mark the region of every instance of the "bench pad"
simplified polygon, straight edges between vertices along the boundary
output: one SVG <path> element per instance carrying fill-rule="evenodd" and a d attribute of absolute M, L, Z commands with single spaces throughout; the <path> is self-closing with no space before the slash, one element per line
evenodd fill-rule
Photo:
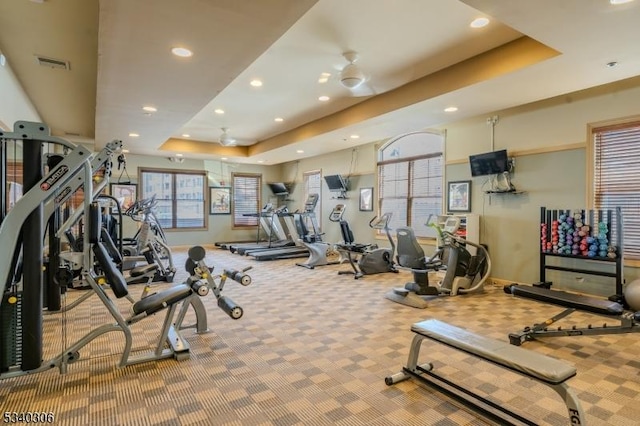
<path fill-rule="evenodd" d="M 430 319 L 412 325 L 412 331 L 421 335 L 487 360 L 523 374 L 551 384 L 559 384 L 576 374 L 576 367 L 551 357 L 500 341 L 478 335 L 462 329 L 434 319 Z"/>
<path fill-rule="evenodd" d="M 132 307 L 133 313 L 137 315 L 144 312 L 148 315 L 152 314 L 184 299 L 189 296 L 192 292 L 191 288 L 185 284 L 179 284 L 154 294 L 148 296 L 135 303 Z"/>
<path fill-rule="evenodd" d="M 512 285 L 510 289 L 513 295 L 558 305 L 565 307 L 578 309 L 604 315 L 620 315 L 625 311 L 621 304 L 607 300 L 578 294 L 532 286 Z"/>

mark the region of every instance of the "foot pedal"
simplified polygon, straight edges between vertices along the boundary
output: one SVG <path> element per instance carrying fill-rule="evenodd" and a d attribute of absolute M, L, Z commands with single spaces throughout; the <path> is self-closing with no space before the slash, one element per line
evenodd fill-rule
<path fill-rule="evenodd" d="M 410 291 L 402 287 L 395 287 L 397 288 L 393 288 L 393 292 L 398 295 L 405 297 L 408 296 L 409 292 Z"/>

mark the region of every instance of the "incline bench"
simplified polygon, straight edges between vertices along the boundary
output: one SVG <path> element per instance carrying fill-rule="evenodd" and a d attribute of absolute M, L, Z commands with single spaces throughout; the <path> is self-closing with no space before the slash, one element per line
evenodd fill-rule
<path fill-rule="evenodd" d="M 462 402 L 489 418 L 502 424 L 522 424 L 533 425 L 537 424 L 467 389 L 433 373 L 432 363 L 418 364 L 418 357 L 422 342 L 426 338 L 439 342 L 452 348 L 457 349 L 535 380 L 550 387 L 561 396 L 567 407 L 569 416 L 569 425 L 585 425 L 585 418 L 579 400 L 565 382 L 576 374 L 575 367 L 559 360 L 515 346 L 479 335 L 434 319 L 414 323 L 411 329 L 416 334 L 413 339 L 408 357 L 407 364 L 401 372 L 385 378 L 385 384 L 391 385 L 413 377 Z"/>

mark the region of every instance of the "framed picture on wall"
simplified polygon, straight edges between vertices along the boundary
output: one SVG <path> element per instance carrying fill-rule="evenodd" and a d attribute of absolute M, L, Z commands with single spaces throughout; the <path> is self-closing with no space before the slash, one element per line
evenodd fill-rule
<path fill-rule="evenodd" d="M 133 205 L 137 199 L 137 185 L 129 183 L 124 184 L 118 183 L 110 183 L 110 195 L 117 199 L 120 205 L 121 212 L 123 212 Z"/>
<path fill-rule="evenodd" d="M 373 211 L 373 187 L 368 187 L 360 189 L 359 208 L 360 211 Z"/>
<path fill-rule="evenodd" d="M 210 187 L 210 215 L 223 214 L 231 214 L 231 187 Z"/>
<path fill-rule="evenodd" d="M 447 212 L 471 212 L 471 180 L 466 181 L 459 181 L 449 182 L 447 188 L 448 188 L 447 197 Z"/>

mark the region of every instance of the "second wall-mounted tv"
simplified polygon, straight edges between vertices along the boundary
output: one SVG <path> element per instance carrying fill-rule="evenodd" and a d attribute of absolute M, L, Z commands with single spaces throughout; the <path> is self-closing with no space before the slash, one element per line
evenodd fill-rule
<path fill-rule="evenodd" d="M 275 196 L 284 196 L 289 195 L 289 191 L 287 187 L 284 183 L 278 182 L 276 183 L 268 183 L 268 185 Z"/>
<path fill-rule="evenodd" d="M 469 158 L 472 177 L 497 174 L 511 171 L 510 169 L 509 159 L 507 155 L 507 149 L 472 155 Z"/>
<path fill-rule="evenodd" d="M 348 190 L 347 182 L 342 176 L 338 174 L 339 175 L 332 175 L 324 176 L 325 181 L 330 191 L 334 191 L 345 192 Z"/>

